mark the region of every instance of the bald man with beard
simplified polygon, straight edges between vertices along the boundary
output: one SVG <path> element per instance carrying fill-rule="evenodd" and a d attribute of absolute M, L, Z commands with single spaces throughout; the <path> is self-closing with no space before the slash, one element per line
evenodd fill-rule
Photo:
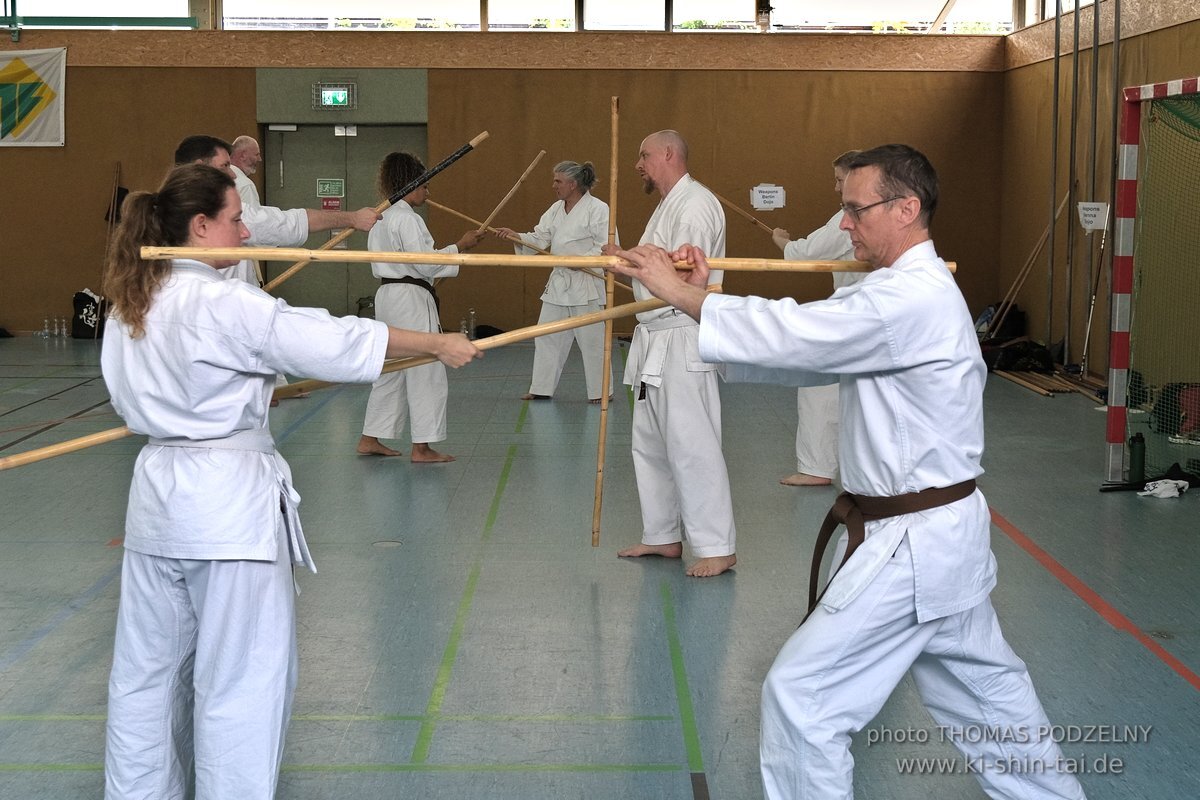
<path fill-rule="evenodd" d="M 698 355 L 698 322 L 673 307 L 639 313 L 623 381 L 635 390 L 632 449 L 643 522 L 642 542 L 617 552 L 622 557 L 657 556 L 682 559 L 684 538 L 697 558 L 685 572 L 692 577 L 713 577 L 728 570 L 736 564 L 734 525 L 728 475 L 721 444 L 721 405 L 716 367 L 703 362 Z M 657 192 L 661 198 L 638 244 L 653 244 L 670 251 L 690 242 L 717 258 L 725 255 L 725 215 L 715 195 L 688 174 L 688 145 L 676 131 L 666 130 L 649 135 L 641 144 L 636 166 L 648 194 Z M 636 300 L 649 299 L 652 294 L 636 279 L 632 283 Z M 715 271 L 711 280 L 719 284 L 722 272 Z"/>

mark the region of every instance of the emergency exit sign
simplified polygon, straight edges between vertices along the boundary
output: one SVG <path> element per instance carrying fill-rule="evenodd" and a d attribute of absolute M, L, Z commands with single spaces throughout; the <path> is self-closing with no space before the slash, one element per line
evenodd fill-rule
<path fill-rule="evenodd" d="M 317 197 L 321 198 L 330 197 L 345 197 L 344 178 L 317 179 Z"/>
<path fill-rule="evenodd" d="M 349 107 L 350 103 L 350 94 L 348 88 L 327 88 L 321 90 L 321 102 L 322 106 L 327 108 L 336 107 Z"/>

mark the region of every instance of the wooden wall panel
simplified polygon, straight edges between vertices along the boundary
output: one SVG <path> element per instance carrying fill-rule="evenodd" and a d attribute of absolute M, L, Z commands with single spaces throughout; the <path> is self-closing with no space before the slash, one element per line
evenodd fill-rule
<path fill-rule="evenodd" d="M 155 189 L 171 165 L 174 148 L 185 135 L 207 133 L 227 138 L 256 131 L 254 71 L 235 69 L 130 69 L 67 68 L 66 146 L 59 148 L 0 148 L 0 171 L 5 189 L 0 194 L 0 325 L 11 330 L 40 330 L 44 315 L 69 315 L 72 295 L 86 286 L 98 292 L 107 227 L 106 219 L 116 164 L 121 163 L 121 184 L 130 189 Z"/>
<path fill-rule="evenodd" d="M 430 157 L 435 160 L 486 128 L 492 136 L 476 152 L 437 179 L 433 194 L 438 201 L 482 218 L 501 198 L 539 149 L 548 150 L 544 165 L 509 204 L 498 224 L 529 231 L 552 201 L 550 167 L 562 159 L 594 160 L 601 180 L 594 193 L 609 199 L 609 108 L 612 95 L 621 101 L 618 222 L 623 243 L 636 243 L 658 198 L 643 194 L 634 166 L 641 138 L 657 129 L 676 128 L 689 140 L 693 175 L 748 210 L 749 187 L 761 182 L 781 183 L 788 192 L 788 208 L 758 215 L 769 225 L 787 228 L 794 236 L 805 235 L 828 220 L 839 202 L 832 191 L 831 159 L 845 150 L 896 141 L 908 142 L 927 153 L 940 173 L 943 202 L 933 229 L 940 251 L 960 264 L 959 280 L 974 311 L 995 299 L 1000 247 L 997 185 L 1001 175 L 1001 75 L 952 73 L 705 72 L 575 71 L 557 74 L 514 70 L 435 70 L 430 72 Z M 466 307 L 476 306 L 482 321 L 504 328 L 535 322 L 546 273 L 525 271 L 518 275 L 465 268 L 459 279 L 443 284 L 443 316 L 455 321 Z M 815 299 L 832 291 L 827 276 L 730 275 L 725 282 L 730 292 Z M 767 234 L 739 217 L 727 213 L 729 256 L 781 257 Z M 433 212 L 430 226 L 440 244 L 457 236 L 462 225 Z M 481 246 L 492 252 L 510 252 L 502 243 Z"/>
<path fill-rule="evenodd" d="M 1003 111 L 1003 163 L 1008 166 L 1001 175 L 1001 272 L 998 277 L 1002 294 L 1012 286 L 1050 219 L 1053 73 L 1053 62 L 1042 61 L 1006 72 Z M 1048 253 L 1041 254 L 1017 296 L 1017 304 L 1027 311 L 1030 335 L 1037 340 L 1057 342 L 1067 338 L 1072 348 L 1067 360 L 1077 364 L 1082 357 L 1092 287 L 1087 280 L 1088 250 L 1092 249 L 1092 286 L 1101 269 L 1088 356 L 1089 370 L 1101 375 L 1107 370 L 1109 315 L 1107 269 L 1113 243 L 1110 226 L 1104 265 L 1100 263 L 1099 237 L 1083 235 L 1074 209 L 1067 209 L 1057 230 L 1052 283 Z M 1076 142 L 1077 201 L 1111 202 L 1112 47 L 1106 44 L 1099 49 L 1099 80 L 1096 158 L 1097 190 L 1094 199 L 1088 192 L 1091 151 L 1091 51 L 1082 51 L 1079 60 L 1080 84 Z M 1119 86 L 1124 87 L 1193 76 L 1200 72 L 1200 20 L 1121 40 Z M 1065 195 L 1070 181 L 1071 58 L 1061 60 L 1057 182 L 1059 201 Z M 1071 262 L 1066 251 L 1068 238 L 1073 239 Z M 1053 311 L 1048 310 L 1052 291 Z"/>
<path fill-rule="evenodd" d="M 537 33 L 397 31 L 103 31 L 25 30 L 19 43 L 0 39 L 0 50 L 67 47 L 70 66 L 267 67 L 378 67 L 546 69 L 740 70 L 845 69 L 896 71 L 1001 71 L 1004 67 L 1004 36 L 883 36 L 852 34 L 698 34 L 602 32 Z"/>

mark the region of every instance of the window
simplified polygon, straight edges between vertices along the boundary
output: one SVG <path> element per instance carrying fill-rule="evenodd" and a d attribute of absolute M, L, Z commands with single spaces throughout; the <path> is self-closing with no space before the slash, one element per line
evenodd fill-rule
<path fill-rule="evenodd" d="M 440 30 L 478 30 L 480 25 L 480 0 L 329 0 L 226 0 L 224 4 L 224 28 L 229 29 L 245 29 Z"/>
<path fill-rule="evenodd" d="M 880 33 L 926 33 L 945 5 L 945 0 L 772 0 L 772 30 L 795 31 L 850 31 Z M 940 30 L 947 33 L 1004 33 L 1012 30 L 1013 0 L 957 0 Z"/>
<path fill-rule="evenodd" d="M 488 0 L 488 29 L 494 31 L 571 31 L 576 30 L 575 0 Z"/>
<path fill-rule="evenodd" d="M 665 0 L 584 0 L 584 26 L 587 30 L 598 31 L 624 30 L 639 31 L 664 31 L 666 26 L 666 9 Z"/>

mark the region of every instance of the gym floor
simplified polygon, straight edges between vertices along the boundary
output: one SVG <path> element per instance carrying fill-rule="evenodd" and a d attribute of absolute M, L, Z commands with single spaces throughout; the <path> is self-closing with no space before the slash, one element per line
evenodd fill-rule
<path fill-rule="evenodd" d="M 601 542 L 590 545 L 600 408 L 586 403 L 579 355 L 573 353 L 554 401 L 526 401 L 533 346 L 517 344 L 450 375 L 449 439 L 438 447 L 459 460 L 442 466 L 354 454 L 369 387 L 341 386 L 283 402 L 271 414 L 277 444 L 292 466 L 319 575 L 301 573 L 298 612 L 301 674 L 278 798 L 437 798 L 739 800 L 762 797 L 757 754 L 759 686 L 780 645 L 801 621 L 812 541 L 836 490 L 782 487 L 777 479 L 794 471 L 795 390 L 724 384 L 724 436 L 739 532 L 736 570 L 714 579 L 686 579 L 679 561 L 617 559 L 615 550 L 640 538 L 639 512 L 629 453 L 630 396 L 619 386 L 609 413 Z M 1141 498 L 1132 492 L 1102 493 L 1105 416 L 1082 394 L 1042 397 L 993 375 L 986 390 L 987 448 L 981 485 L 994 512 L 993 545 L 1001 573 L 992 597 L 1011 645 L 1027 661 L 1042 700 L 1091 798 L 1189 797 L 1200 783 L 1200 629 L 1194 603 L 1200 560 L 1199 491 L 1174 499 Z M 122 551 L 120 545 L 129 475 L 142 439 L 133 437 L 0 473 L 0 798 L 69 800 L 102 797 L 103 728 Z M 0 341 L 0 457 L 122 425 L 108 406 L 95 342 L 22 337 Z M 966 800 L 985 796 L 906 679 L 873 723 L 854 738 L 856 793 L 863 798 Z"/>

